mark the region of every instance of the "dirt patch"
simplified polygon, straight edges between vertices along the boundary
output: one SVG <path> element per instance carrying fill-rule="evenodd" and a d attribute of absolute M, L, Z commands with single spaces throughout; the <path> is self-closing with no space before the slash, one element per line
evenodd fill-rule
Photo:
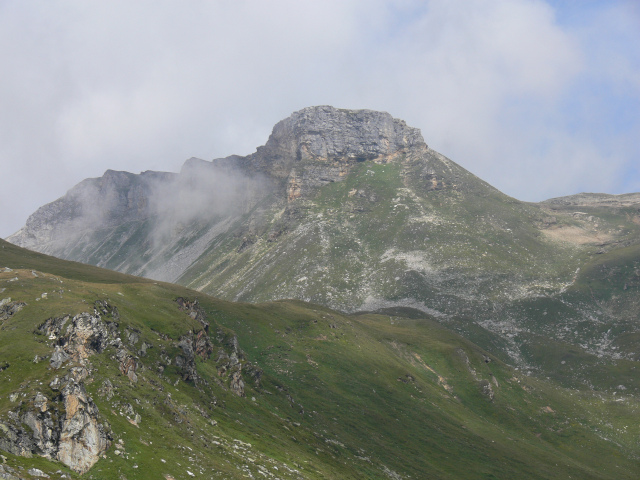
<path fill-rule="evenodd" d="M 558 225 L 551 228 L 541 230 L 543 234 L 554 240 L 558 241 L 567 242 L 579 245 L 592 244 L 603 244 L 610 241 L 614 238 L 610 235 L 591 230 L 591 231 L 575 226 Z"/>

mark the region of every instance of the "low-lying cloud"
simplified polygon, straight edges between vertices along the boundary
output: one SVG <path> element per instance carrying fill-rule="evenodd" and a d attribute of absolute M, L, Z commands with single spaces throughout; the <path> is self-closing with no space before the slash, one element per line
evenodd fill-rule
<path fill-rule="evenodd" d="M 149 200 L 149 212 L 154 218 L 154 230 L 152 234 L 152 240 L 156 248 L 169 241 L 186 226 L 203 225 L 213 221 L 221 221 L 225 218 L 237 216 L 250 211 L 256 203 L 268 190 L 270 185 L 266 178 L 258 175 L 251 176 L 235 168 L 220 168 L 210 162 L 193 159 L 182 170 L 180 174 L 168 180 L 157 183 L 152 190 Z"/>

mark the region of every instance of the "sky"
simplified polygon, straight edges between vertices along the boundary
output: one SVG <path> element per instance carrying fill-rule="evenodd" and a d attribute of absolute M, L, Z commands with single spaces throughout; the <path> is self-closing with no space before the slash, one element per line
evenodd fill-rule
<path fill-rule="evenodd" d="M 640 191 L 640 1 L 634 0 L 328 0 L 144 1 L 0 0 L 0 238 L 16 232 L 37 208 L 60 197 L 84 178 L 101 176 L 107 168 L 138 173 L 146 170 L 179 171 L 184 161 L 193 156 L 208 160 L 234 154 L 247 155 L 266 142 L 274 124 L 303 107 L 318 105 L 386 111 L 420 129 L 428 145 L 506 193 L 521 200 L 534 201 L 581 192 L 622 193 Z"/>

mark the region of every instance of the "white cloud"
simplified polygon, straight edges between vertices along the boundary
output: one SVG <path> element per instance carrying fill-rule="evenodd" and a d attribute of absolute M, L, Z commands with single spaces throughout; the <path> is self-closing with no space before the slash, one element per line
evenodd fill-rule
<path fill-rule="evenodd" d="M 14 232 L 37 207 L 58 197 L 83 178 L 101 175 L 107 168 L 134 171 L 153 169 L 178 171 L 183 160 L 192 156 L 207 158 L 249 153 L 265 141 L 274 123 L 300 108 L 319 104 L 385 110 L 421 129 L 428 143 L 494 185 L 521 199 L 538 199 L 581 191 L 622 189 L 624 173 L 637 158 L 637 117 L 623 106 L 639 102 L 638 22 L 640 14 L 631 2 L 613 2 L 581 15 L 571 24 L 558 20 L 552 5 L 536 0 L 326 1 L 151 2 L 13 1 L 0 2 L 0 63 L 0 166 L 12 179 L 0 192 L 0 203 L 12 206 L 0 223 L 0 236 Z M 570 7 L 580 11 L 581 1 Z"/>

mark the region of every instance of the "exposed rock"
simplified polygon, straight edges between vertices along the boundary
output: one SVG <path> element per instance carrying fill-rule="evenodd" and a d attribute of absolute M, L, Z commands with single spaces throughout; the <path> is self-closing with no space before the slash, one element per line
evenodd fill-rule
<path fill-rule="evenodd" d="M 481 393 L 486 396 L 489 400 L 493 400 L 493 399 L 495 395 L 490 381 L 483 379 L 478 382 L 480 390 Z"/>
<path fill-rule="evenodd" d="M 140 338 L 140 332 L 136 331 L 128 330 L 125 333 L 125 337 L 130 345 L 134 346 L 139 342 Z"/>
<path fill-rule="evenodd" d="M 24 308 L 26 305 L 26 303 L 22 302 L 11 301 L 11 298 L 4 298 L 0 303 L 0 322 L 8 319 Z"/>
<path fill-rule="evenodd" d="M 136 383 L 137 381 L 137 376 L 136 371 L 138 368 L 138 364 L 136 358 L 131 355 L 125 348 L 121 348 L 116 352 L 116 357 L 119 362 L 119 366 L 120 372 L 128 377 L 131 382 Z"/>
<path fill-rule="evenodd" d="M 137 175 L 126 172 L 107 170 L 101 178 L 86 179 L 75 186 L 63 197 L 40 208 L 27 219 L 26 225 L 12 236 L 10 242 L 45 253 L 53 253 L 67 244 L 71 244 L 86 231 L 118 225 L 122 222 L 145 219 L 154 212 L 150 209 L 150 197 L 156 186 L 173 178 L 176 174 L 148 171 Z"/>
<path fill-rule="evenodd" d="M 301 180 L 296 174 L 294 170 L 290 175 L 288 180 L 287 191 L 287 199 L 289 203 L 301 197 Z"/>
<path fill-rule="evenodd" d="M 56 344 L 55 350 L 50 359 L 50 366 L 55 369 L 59 369 L 66 361 L 70 359 L 70 357 L 63 349 L 63 348 Z"/>
<path fill-rule="evenodd" d="M 244 386 L 244 382 L 240 370 L 236 370 L 231 374 L 230 381 L 230 388 L 232 392 L 241 397 L 245 397 Z"/>
<path fill-rule="evenodd" d="M 100 454 L 110 446 L 109 436 L 104 427 L 99 421 L 99 410 L 87 393 L 83 385 L 71 381 L 62 390 L 65 412 L 61 430 L 58 451 L 58 460 L 77 472 L 83 473 L 89 470 L 97 461 Z"/>
<path fill-rule="evenodd" d="M 197 373 L 195 362 L 195 358 L 199 357 L 206 361 L 210 357 L 213 351 L 213 347 L 207 334 L 204 330 L 200 330 L 196 336 L 191 330 L 188 334 L 181 337 L 178 344 L 184 354 L 175 358 L 176 363 L 181 369 L 183 381 L 192 381 L 196 383 L 201 379 Z"/>
<path fill-rule="evenodd" d="M 53 391 L 58 391 L 62 387 L 62 383 L 59 377 L 56 376 L 50 383 L 49 386 Z"/>
<path fill-rule="evenodd" d="M 90 366 L 87 359 L 91 355 L 103 352 L 110 345 L 120 345 L 121 341 L 117 336 L 117 325 L 115 321 L 119 316 L 116 309 L 111 307 L 105 302 L 96 302 L 93 314 L 81 313 L 72 318 L 68 315 L 48 319 L 38 328 L 38 332 L 47 335 L 54 343 L 54 351 L 51 356 L 50 366 L 58 370 L 67 361 L 76 362 L 62 378 L 56 376 L 49 384 L 52 393 L 49 397 L 41 392 L 37 392 L 32 400 L 15 412 L 11 411 L 7 414 L 9 422 L 0 424 L 0 448 L 20 456 L 39 455 L 60 461 L 76 472 L 85 473 L 97 460 L 99 455 L 109 447 L 109 430 L 100 423 L 98 408 L 87 394 L 83 382 L 89 375 Z"/>
<path fill-rule="evenodd" d="M 34 407 L 42 413 L 46 412 L 47 410 L 47 398 L 41 393 L 39 391 L 34 399 Z"/>
<path fill-rule="evenodd" d="M 61 317 L 49 318 L 37 330 L 47 335 L 49 339 L 55 341 L 56 348 L 50 359 L 50 363 L 53 368 L 59 368 L 66 361 L 70 359 L 76 362 L 83 362 L 91 355 L 102 352 L 110 344 L 118 345 L 121 341 L 117 337 L 117 324 L 114 318 L 118 318 L 117 313 L 113 318 L 106 321 L 102 318 L 100 310 L 94 309 L 94 314 L 82 313 L 70 318 L 69 315 Z"/>
<path fill-rule="evenodd" d="M 0 423 L 0 448 L 13 454 L 28 457 L 38 455 L 51 459 L 57 459 L 76 472 L 84 473 L 98 460 L 98 456 L 109 447 L 109 432 L 99 421 L 100 415 L 97 407 L 87 394 L 83 384 L 76 382 L 70 373 L 60 383 L 64 384 L 59 395 L 51 401 L 39 391 L 25 408 L 21 407 L 19 411 L 9 412 L 7 423 Z M 59 383 L 55 385 L 57 391 Z"/>
<path fill-rule="evenodd" d="M 50 476 L 42 471 L 36 468 L 32 468 L 28 470 L 28 473 L 33 476 L 38 477 L 50 478 Z"/>
<path fill-rule="evenodd" d="M 23 480 L 21 479 L 25 477 L 21 477 L 17 476 L 17 474 L 16 470 L 11 467 L 7 465 L 1 465 L 0 463 L 0 479 L 7 480 Z"/>
<path fill-rule="evenodd" d="M 353 110 L 339 109 L 329 106 L 309 107 L 294 113 L 288 118 L 276 124 L 265 146 L 258 148 L 256 152 L 248 158 L 248 162 L 255 167 L 263 169 L 273 176 L 283 178 L 299 178 L 299 173 L 291 173 L 295 164 L 296 172 L 302 163 L 312 161 L 318 169 L 302 175 L 301 181 L 294 181 L 303 190 L 305 185 L 314 186 L 339 180 L 345 175 L 349 165 L 366 160 L 388 161 L 411 148 L 427 149 L 420 130 L 407 126 L 404 121 L 393 118 L 389 113 L 366 110 Z"/>
<path fill-rule="evenodd" d="M 200 306 L 198 300 L 196 299 L 192 301 L 179 296 L 176 300 L 176 302 L 181 310 L 186 311 L 190 317 L 196 320 L 202 325 L 207 333 L 209 329 L 209 323 L 206 318 L 206 315 L 204 311 Z"/>
<path fill-rule="evenodd" d="M 138 355 L 145 357 L 148 349 L 153 347 L 153 345 L 143 341 L 141 345 L 141 347 L 138 351 Z"/>

